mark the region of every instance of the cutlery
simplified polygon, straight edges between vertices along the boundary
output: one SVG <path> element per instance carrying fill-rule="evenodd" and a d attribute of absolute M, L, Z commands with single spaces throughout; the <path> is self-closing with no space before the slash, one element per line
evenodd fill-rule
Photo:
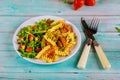
<path fill-rule="evenodd" d="M 92 39 L 90 35 L 90 31 L 89 33 L 88 30 L 84 29 L 85 34 L 87 38 L 84 48 L 78 63 L 77 67 L 81 69 L 85 69 L 88 57 L 91 46 L 92 42 Z M 81 22 L 83 26 L 86 26 L 87 25 L 84 21 L 82 17 L 81 20 Z"/>
<path fill-rule="evenodd" d="M 97 33 L 98 23 L 99 25 L 99 20 L 94 18 L 93 18 L 91 22 L 90 26 L 89 28 L 85 20 L 86 19 L 81 18 L 81 22 L 85 31 L 89 38 L 90 36 L 90 39 L 93 39 L 90 41 L 93 41 L 93 44 L 97 53 L 99 59 L 104 69 L 109 69 L 111 66 L 109 62 L 102 49 L 99 44 L 95 39 L 93 35 Z M 87 61 L 88 54 L 87 57 L 82 56 L 82 55 L 86 55 L 84 54 L 82 54 L 80 59 L 78 65 L 78 66 L 80 69 L 82 65 L 83 68 L 83 65 L 85 69 L 85 65 L 82 64 L 83 61 L 81 61 L 82 59 L 81 58 L 85 58 Z M 84 63 L 86 63 L 85 61 Z M 83 51 L 84 51 L 84 50 L 83 49 Z"/>
<path fill-rule="evenodd" d="M 93 45 L 95 49 L 99 59 L 104 69 L 108 69 L 112 66 L 111 65 L 103 51 L 103 50 L 100 45 L 95 39 L 93 35 L 96 34 L 99 22 L 99 20 L 94 18 L 93 19 L 90 25 L 89 30 L 90 30 L 93 42 Z M 85 26 L 84 25 L 84 27 L 85 27 Z"/>

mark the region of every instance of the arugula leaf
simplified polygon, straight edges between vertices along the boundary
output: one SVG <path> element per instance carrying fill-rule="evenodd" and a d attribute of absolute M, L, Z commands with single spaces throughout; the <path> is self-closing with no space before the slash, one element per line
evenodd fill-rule
<path fill-rule="evenodd" d="M 37 56 L 36 49 L 39 48 L 43 48 L 45 45 L 45 40 L 41 40 L 45 34 L 48 30 L 49 29 L 51 28 L 50 24 L 47 24 L 47 22 L 49 19 L 43 19 L 43 20 L 36 22 L 32 25 L 28 25 L 24 27 L 18 32 L 17 37 L 18 35 L 18 40 L 17 41 L 19 45 L 25 44 L 25 48 L 23 49 L 24 48 L 19 48 L 18 50 L 21 54 L 21 56 L 29 58 L 33 58 L 31 59 L 35 58 L 36 54 Z M 28 35 L 30 34 L 34 36 L 34 39 L 31 41 L 30 42 Z M 26 52 L 26 48 L 28 47 L 32 47 L 32 51 L 30 52 Z M 50 21 L 52 24 L 53 20 L 50 19 Z"/>
<path fill-rule="evenodd" d="M 116 27 L 114 28 L 118 31 L 116 32 L 120 32 L 120 28 Z"/>
<path fill-rule="evenodd" d="M 69 1 L 65 0 L 64 1 L 64 3 L 67 3 Z"/>
<path fill-rule="evenodd" d="M 65 4 L 73 4 L 74 0 L 63 0 Z"/>

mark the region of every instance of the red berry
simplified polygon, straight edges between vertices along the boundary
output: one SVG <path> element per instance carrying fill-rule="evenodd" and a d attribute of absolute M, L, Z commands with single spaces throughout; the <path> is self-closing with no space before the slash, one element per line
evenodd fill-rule
<path fill-rule="evenodd" d="M 30 52 L 34 49 L 32 47 L 28 47 L 28 49 L 27 47 L 25 51 L 28 52 Z"/>
<path fill-rule="evenodd" d="M 41 51 L 41 48 L 36 48 L 35 52 L 36 50 L 36 54 L 37 53 Z"/>
<path fill-rule="evenodd" d="M 84 0 L 74 0 L 74 10 L 77 10 L 83 6 L 84 6 Z"/>
<path fill-rule="evenodd" d="M 96 0 L 85 0 L 85 5 L 90 6 L 94 6 L 96 4 Z"/>
<path fill-rule="evenodd" d="M 31 27 L 33 28 L 31 29 L 36 29 L 36 25 L 35 25 Z"/>
<path fill-rule="evenodd" d="M 45 22 L 49 25 L 51 24 L 51 21 L 49 19 Z"/>
<path fill-rule="evenodd" d="M 29 34 L 28 37 L 29 41 L 32 41 L 34 39 L 33 35 Z"/>

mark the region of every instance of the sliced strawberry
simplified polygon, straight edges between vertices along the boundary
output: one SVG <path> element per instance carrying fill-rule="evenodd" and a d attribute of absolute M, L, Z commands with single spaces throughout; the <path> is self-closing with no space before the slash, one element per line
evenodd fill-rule
<path fill-rule="evenodd" d="M 49 19 L 45 22 L 49 25 L 51 24 L 51 21 Z"/>
<path fill-rule="evenodd" d="M 28 47 L 28 49 L 27 47 L 25 51 L 28 52 L 30 52 L 34 49 L 32 47 Z"/>
<path fill-rule="evenodd" d="M 35 49 L 36 53 L 37 53 L 41 51 L 41 48 L 37 48 Z"/>
<path fill-rule="evenodd" d="M 90 6 L 94 6 L 96 4 L 96 0 L 85 0 L 85 5 Z"/>
<path fill-rule="evenodd" d="M 35 25 L 31 27 L 33 28 L 31 29 L 36 29 L 36 25 Z"/>
<path fill-rule="evenodd" d="M 84 5 L 84 0 L 74 0 L 74 10 L 78 10 L 80 8 Z"/>
<path fill-rule="evenodd" d="M 33 35 L 29 34 L 28 37 L 29 41 L 32 41 L 34 39 Z"/>

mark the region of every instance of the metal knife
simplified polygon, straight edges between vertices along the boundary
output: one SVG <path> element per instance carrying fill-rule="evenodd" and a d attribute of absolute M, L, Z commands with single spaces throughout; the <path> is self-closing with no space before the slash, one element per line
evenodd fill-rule
<path fill-rule="evenodd" d="M 84 32 L 87 38 L 85 45 L 80 58 L 78 63 L 77 67 L 81 69 L 85 69 L 88 57 L 91 46 L 92 42 L 92 37 L 91 37 L 89 32 L 85 29 L 84 28 Z M 82 17 L 81 20 L 82 26 L 86 26 L 87 25 L 84 21 Z"/>

